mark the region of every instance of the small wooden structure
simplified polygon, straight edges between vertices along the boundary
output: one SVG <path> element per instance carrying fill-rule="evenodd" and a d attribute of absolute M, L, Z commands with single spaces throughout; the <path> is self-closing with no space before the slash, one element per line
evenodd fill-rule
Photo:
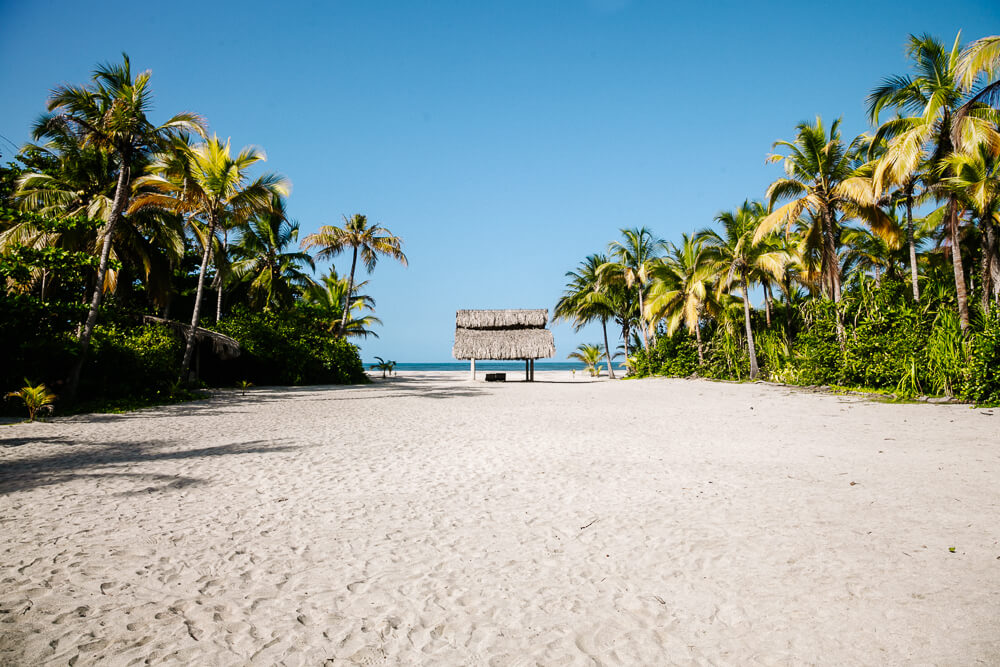
<path fill-rule="evenodd" d="M 469 359 L 471 379 L 476 380 L 475 360 L 525 360 L 526 381 L 534 381 L 534 359 L 554 357 L 555 349 L 552 332 L 545 328 L 548 321 L 548 309 L 500 309 L 496 310 L 458 310 L 456 314 L 456 329 L 453 356 L 457 359 Z"/>

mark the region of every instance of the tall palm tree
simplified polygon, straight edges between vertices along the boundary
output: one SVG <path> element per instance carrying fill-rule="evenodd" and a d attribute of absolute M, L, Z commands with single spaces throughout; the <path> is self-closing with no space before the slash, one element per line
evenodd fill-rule
<path fill-rule="evenodd" d="M 963 202 L 976 217 L 982 234 L 981 245 L 982 254 L 981 275 L 983 309 L 988 311 L 991 293 L 995 299 L 1000 292 L 1000 252 L 997 247 L 998 241 L 997 227 L 1000 210 L 1000 158 L 994 155 L 986 143 L 977 145 L 973 151 L 954 153 L 945 159 L 950 176 L 943 179 L 943 185 Z"/>
<path fill-rule="evenodd" d="M 765 275 L 779 281 L 788 258 L 786 253 L 753 243 L 768 213 L 762 203 L 754 201 L 745 201 L 736 211 L 722 212 L 715 218 L 722 226 L 722 234 L 713 229 L 704 229 L 696 237 L 703 242 L 717 273 L 717 292 L 721 293 L 730 289 L 734 282 L 738 283 L 742 292 L 744 316 L 750 364 L 750 378 L 754 379 L 759 374 L 750 315 L 749 286 L 755 277 Z"/>
<path fill-rule="evenodd" d="M 345 227 L 324 226 L 316 233 L 308 235 L 301 244 L 304 249 L 319 248 L 316 259 L 326 259 L 334 257 L 350 248 L 352 252 L 352 261 L 348 279 L 348 289 L 345 295 L 342 317 L 339 334 L 343 336 L 346 332 L 349 313 L 348 303 L 354 290 L 354 280 L 359 253 L 368 274 L 373 271 L 380 256 L 385 256 L 399 261 L 403 266 L 407 266 L 407 259 L 402 250 L 402 239 L 391 234 L 389 230 L 377 224 L 369 225 L 365 215 L 355 214 L 350 218 L 343 216 Z"/>
<path fill-rule="evenodd" d="M 636 291 L 644 349 L 648 352 L 649 340 L 645 316 L 645 294 L 648 284 L 648 271 L 664 248 L 664 240 L 654 238 L 652 231 L 645 227 L 621 229 L 622 240 L 612 242 L 609 247 L 609 255 L 613 259 L 598 270 L 603 280 L 607 275 L 610 280 L 616 275 L 623 279 L 627 288 Z"/>
<path fill-rule="evenodd" d="M 682 323 L 696 339 L 699 365 L 704 362 L 701 328 L 701 320 L 707 306 L 713 304 L 712 294 L 714 267 L 705 251 L 703 239 L 695 239 L 683 233 L 681 246 L 669 246 L 667 256 L 653 265 L 649 272 L 650 288 L 646 303 L 646 317 L 651 328 L 664 319 L 667 323 L 667 334 L 672 335 Z"/>
<path fill-rule="evenodd" d="M 190 329 L 181 368 L 181 381 L 187 380 L 195 344 L 195 330 L 198 326 L 205 285 L 205 278 L 210 259 L 217 226 L 222 219 L 243 221 L 270 209 L 274 196 L 287 195 L 289 188 L 288 180 L 274 174 L 264 174 L 251 181 L 248 172 L 251 166 L 266 159 L 262 150 L 252 146 L 245 147 L 233 157 L 229 140 L 223 142 L 214 136 L 207 141 L 193 145 L 182 142 L 175 144 L 174 151 L 161 155 L 149 168 L 150 173 L 137 180 L 137 185 L 146 191 L 134 201 L 133 208 L 139 210 L 149 207 L 164 208 L 199 219 L 205 226 L 199 237 L 203 247 L 202 259 Z"/>
<path fill-rule="evenodd" d="M 72 371 L 68 389 L 70 397 L 74 397 L 104 291 L 103 287 L 115 230 L 128 204 L 133 164 L 158 148 L 171 137 L 188 131 L 204 135 L 204 122 L 197 114 L 183 113 L 174 116 L 162 125 L 156 126 L 147 119 L 151 105 L 150 70 L 133 77 L 128 56 L 123 54 L 123 64 L 104 64 L 94 69 L 91 86 L 60 86 L 53 90 L 47 105 L 48 112 L 36 122 L 34 133 L 36 139 L 57 132 L 60 126 L 70 128 L 82 136 L 86 145 L 91 145 L 114 157 L 118 173 L 114 194 L 103 232 L 103 241 L 93 298 L 80 337 L 80 356 Z"/>
<path fill-rule="evenodd" d="M 301 290 L 312 282 L 308 275 L 302 270 L 304 265 L 315 269 L 311 256 L 303 252 L 289 252 L 288 248 L 298 240 L 299 223 L 287 219 L 285 200 L 275 196 L 269 209 L 253 217 L 239 229 L 239 235 L 232 247 L 233 262 L 232 273 L 237 279 L 249 283 L 249 297 L 252 305 L 266 310 L 287 308 L 292 305 L 296 290 Z"/>
<path fill-rule="evenodd" d="M 884 109 L 893 109 L 914 115 L 894 119 L 883 124 L 876 135 L 888 140 L 884 169 L 896 174 L 913 173 L 924 160 L 928 165 L 932 189 L 951 174 L 945 160 L 964 139 L 973 139 L 993 136 L 988 118 L 979 118 L 975 113 L 960 114 L 967 88 L 960 79 L 958 70 L 962 53 L 959 33 L 950 51 L 938 40 L 928 35 L 910 35 L 907 50 L 915 75 L 889 77 L 868 96 L 869 116 L 875 121 Z M 961 326 L 964 332 L 969 326 L 968 298 L 961 249 L 959 198 L 945 188 L 942 195 L 947 201 L 946 221 L 951 248 L 952 265 Z"/>
<path fill-rule="evenodd" d="M 576 271 L 567 272 L 566 277 L 570 279 L 562 296 L 557 303 L 553 312 L 553 321 L 571 321 L 576 332 L 592 321 L 600 321 L 603 334 L 605 355 L 610 380 L 616 378 L 612 365 L 612 357 L 608 343 L 607 322 L 615 316 L 614 300 L 610 292 L 610 287 L 599 279 L 599 268 L 609 261 L 606 256 L 598 254 L 588 256 Z"/>
<path fill-rule="evenodd" d="M 840 222 L 838 212 L 863 219 L 877 231 L 882 231 L 888 223 L 887 216 L 875 205 L 870 180 L 854 175 L 854 162 L 859 140 L 846 146 L 841 138 L 838 118 L 827 131 L 818 115 L 815 124 L 799 123 L 795 141 L 776 141 L 774 147 L 785 147 L 789 154 L 772 153 L 768 158 L 769 162 L 784 161 L 786 176 L 773 182 L 767 192 L 770 213 L 762 218 L 753 239 L 755 244 L 779 228 L 791 228 L 806 210 L 810 212 L 819 220 L 822 240 L 821 255 L 824 292 L 837 303 L 841 298 L 841 279 L 836 247 Z M 785 199 L 792 200 L 774 211 L 774 203 Z"/>

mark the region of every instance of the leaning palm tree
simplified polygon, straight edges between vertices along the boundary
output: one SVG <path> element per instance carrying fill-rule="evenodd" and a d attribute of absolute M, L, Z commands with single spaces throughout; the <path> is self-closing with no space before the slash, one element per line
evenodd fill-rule
<path fill-rule="evenodd" d="M 303 252 L 289 252 L 288 248 L 298 240 L 299 224 L 295 221 L 288 221 L 284 198 L 275 197 L 270 208 L 253 217 L 239 229 L 238 238 L 231 248 L 233 258 L 232 273 L 237 279 L 249 283 L 249 297 L 251 305 L 266 310 L 287 308 L 292 305 L 296 291 L 300 291 L 313 282 L 303 270 L 304 265 L 315 269 L 311 256 Z"/>
<path fill-rule="evenodd" d="M 645 319 L 645 295 L 648 285 L 648 272 L 659 254 L 664 248 L 664 240 L 654 238 L 652 231 L 645 227 L 640 228 L 620 229 L 623 240 L 610 243 L 609 251 L 612 261 L 601 267 L 599 272 L 603 280 L 606 274 L 610 280 L 617 276 L 623 279 L 628 289 L 634 289 L 637 297 L 639 315 L 642 319 L 641 328 L 645 350 L 649 350 L 649 339 Z"/>
<path fill-rule="evenodd" d="M 601 323 L 609 378 L 615 379 L 607 332 L 607 322 L 615 317 L 614 300 L 608 285 L 602 283 L 598 276 L 599 268 L 608 262 L 606 255 L 595 254 L 587 257 L 577 270 L 566 273 L 566 277 L 570 279 L 562 296 L 557 303 L 553 312 L 553 321 L 571 321 L 575 331 L 579 331 L 587 324 L 597 320 Z"/>
<path fill-rule="evenodd" d="M 195 344 L 195 330 L 198 326 L 205 287 L 205 278 L 210 259 L 217 226 L 222 219 L 247 220 L 268 210 L 275 196 L 286 195 L 289 189 L 289 181 L 275 174 L 265 174 L 251 181 L 247 172 L 251 166 L 266 159 L 262 150 L 252 146 L 245 147 L 233 157 L 229 140 L 223 142 L 214 136 L 207 141 L 193 145 L 182 142 L 176 143 L 172 152 L 161 155 L 151 166 L 149 174 L 136 181 L 145 193 L 136 198 L 133 208 L 139 210 L 150 207 L 163 208 L 199 219 L 205 225 L 198 237 L 204 247 L 190 329 L 181 368 L 180 379 L 186 382 Z"/>
<path fill-rule="evenodd" d="M 583 343 L 579 345 L 576 350 L 568 355 L 568 358 L 577 360 L 584 363 L 586 369 L 592 377 L 597 377 L 600 373 L 599 366 L 601 359 L 604 355 L 599 345 Z"/>
<path fill-rule="evenodd" d="M 750 315 L 749 296 L 749 286 L 756 276 L 768 276 L 776 281 L 781 279 L 788 257 L 785 252 L 753 243 L 763 221 L 767 218 L 767 212 L 762 203 L 754 201 L 745 201 L 736 211 L 722 212 L 715 218 L 722 226 L 722 235 L 713 229 L 704 229 L 696 237 L 703 242 L 716 271 L 718 295 L 730 289 L 737 282 L 742 292 L 744 319 L 750 363 L 750 378 L 754 379 L 759 374 Z"/>
<path fill-rule="evenodd" d="M 147 155 L 160 148 L 170 137 L 187 132 L 204 135 L 204 121 L 198 116 L 189 112 L 176 115 L 157 127 L 146 117 L 151 107 L 150 70 L 133 77 L 128 56 L 124 53 L 122 64 L 106 64 L 95 68 L 90 86 L 60 86 L 54 90 L 47 104 L 48 112 L 36 122 L 34 133 L 37 139 L 58 131 L 58 127 L 70 128 L 81 135 L 85 144 L 93 146 L 115 158 L 117 179 L 111 204 L 102 233 L 103 241 L 93 297 L 79 338 L 80 354 L 71 374 L 67 393 L 72 397 L 75 393 L 104 292 L 104 284 L 115 230 L 128 204 L 133 165 Z"/>
<path fill-rule="evenodd" d="M 840 222 L 838 212 L 861 218 L 880 233 L 888 222 L 887 216 L 875 205 L 870 179 L 854 176 L 854 162 L 859 140 L 845 146 L 839 131 L 840 119 L 833 122 L 828 131 L 818 115 L 815 124 L 799 123 L 795 141 L 775 141 L 774 148 L 785 147 L 789 154 L 772 153 L 768 158 L 769 162 L 784 161 L 786 176 L 773 182 L 767 192 L 770 213 L 762 218 L 752 241 L 758 243 L 778 228 L 790 229 L 805 211 L 811 212 L 819 221 L 822 241 L 821 251 L 824 292 L 837 303 L 841 298 L 841 279 L 836 248 Z M 772 210 L 776 202 L 786 199 L 792 200 L 776 210 Z"/>
<path fill-rule="evenodd" d="M 352 261 L 348 281 L 348 289 L 345 296 L 339 335 L 343 336 L 346 332 L 349 313 L 349 301 L 354 290 L 354 278 L 359 254 L 368 274 L 373 271 L 380 256 L 387 256 L 400 262 L 403 266 L 407 266 L 407 259 L 402 250 L 402 239 L 391 234 L 389 230 L 377 224 L 369 225 L 365 215 L 355 214 L 350 218 L 343 216 L 345 224 L 343 228 L 329 225 L 321 227 L 318 232 L 307 236 L 301 244 L 304 249 L 319 248 L 316 259 L 326 259 L 334 257 L 350 248 L 352 252 Z"/>
<path fill-rule="evenodd" d="M 699 364 L 703 364 L 704 360 L 701 332 L 701 321 L 706 309 L 712 302 L 712 283 L 714 276 L 714 266 L 710 261 L 702 239 L 694 239 L 683 233 L 681 246 L 671 246 L 666 257 L 653 265 L 649 272 L 651 286 L 646 303 L 646 318 L 653 329 L 661 320 L 666 320 L 668 334 L 672 335 L 683 324 L 696 340 Z"/>

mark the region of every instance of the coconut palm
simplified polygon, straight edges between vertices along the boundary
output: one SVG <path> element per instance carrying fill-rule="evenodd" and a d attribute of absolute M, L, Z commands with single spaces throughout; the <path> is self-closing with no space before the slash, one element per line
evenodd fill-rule
<path fill-rule="evenodd" d="M 621 229 L 622 240 L 612 242 L 608 248 L 612 260 L 599 269 L 599 273 L 604 280 L 612 280 L 616 277 L 623 279 L 627 289 L 634 289 L 637 299 L 644 348 L 648 353 L 649 339 L 645 319 L 645 294 L 648 284 L 648 272 L 660 252 L 664 250 L 664 240 L 655 238 L 648 227 Z"/>
<path fill-rule="evenodd" d="M 239 237 L 230 249 L 235 260 L 232 266 L 232 273 L 237 279 L 249 283 L 249 298 L 251 305 L 267 310 L 287 308 L 292 305 L 296 291 L 300 291 L 312 282 L 308 275 L 301 269 L 305 266 L 315 269 L 311 256 L 303 252 L 288 252 L 288 248 L 298 240 L 299 223 L 287 219 L 285 200 L 280 197 L 274 197 L 270 208 L 253 217 L 239 229 Z"/>
<path fill-rule="evenodd" d="M 321 227 L 318 232 L 307 236 L 301 244 L 304 249 L 319 248 L 316 259 L 326 259 L 334 257 L 350 248 L 352 252 L 352 261 L 348 279 L 348 288 L 345 296 L 339 335 L 345 335 L 350 309 L 348 303 L 354 291 L 354 280 L 359 253 L 366 270 L 370 274 L 374 269 L 379 257 L 385 256 L 399 261 L 403 266 L 407 266 L 407 259 L 402 250 L 402 239 L 391 234 L 389 230 L 377 224 L 369 225 L 365 215 L 355 214 L 350 218 L 343 216 L 345 224 L 343 228 L 329 225 Z"/>
<path fill-rule="evenodd" d="M 71 374 L 68 391 L 71 398 L 75 393 L 104 292 L 103 288 L 116 226 L 127 206 L 133 166 L 146 155 L 158 149 L 169 138 L 185 132 L 204 134 L 204 123 L 199 116 L 188 112 L 176 115 L 157 127 L 146 117 L 151 107 L 150 72 L 146 71 L 133 77 L 128 56 L 123 54 L 123 64 L 106 64 L 95 68 L 90 86 L 60 86 L 53 90 L 47 105 L 48 112 L 36 123 L 34 133 L 36 139 L 55 133 L 72 131 L 79 134 L 86 145 L 90 145 L 114 157 L 118 173 L 113 198 L 107 216 L 93 298 L 79 340 L 81 352 Z"/>
<path fill-rule="evenodd" d="M 752 282 L 759 282 L 759 277 L 767 276 L 777 281 L 781 279 L 788 256 L 784 251 L 774 250 L 768 246 L 753 243 L 763 222 L 768 216 L 764 205 L 755 201 L 745 201 L 736 211 L 722 212 L 715 218 L 722 226 L 722 235 L 713 229 L 705 229 L 698 233 L 697 238 L 704 243 L 710 261 L 714 266 L 718 278 L 716 290 L 720 294 L 731 289 L 734 283 L 739 284 L 742 293 L 744 317 L 750 363 L 750 378 L 754 379 L 759 374 L 750 315 L 749 286 Z"/>
<path fill-rule="evenodd" d="M 605 355 L 601 350 L 600 346 L 595 344 L 588 344 L 584 343 L 579 345 L 575 351 L 569 354 L 567 358 L 578 360 L 585 364 L 585 367 L 591 376 L 596 377 L 600 375 L 599 366 L 601 360 Z"/>
<path fill-rule="evenodd" d="M 962 54 L 959 34 L 950 51 L 938 40 L 928 35 L 910 35 L 907 52 L 912 62 L 914 76 L 897 76 L 888 78 L 868 96 L 869 116 L 875 121 L 883 110 L 892 109 L 914 115 L 894 119 L 883 124 L 876 135 L 888 141 L 883 169 L 896 175 L 915 172 L 923 161 L 928 165 L 929 185 L 933 189 L 951 174 L 945 160 L 962 142 L 973 145 L 984 139 L 996 146 L 999 140 L 989 118 L 968 107 L 960 114 L 967 89 L 960 78 L 958 70 Z M 941 195 L 947 202 L 946 222 L 951 249 L 952 263 L 960 320 L 963 331 L 969 328 L 969 314 L 961 245 L 960 215 L 958 196 L 941 187 Z M 973 58 L 968 69 L 972 70 L 977 60 Z"/>
<path fill-rule="evenodd" d="M 981 269 L 982 305 L 984 310 L 988 310 L 991 294 L 995 299 L 1000 293 L 1000 253 L 997 246 L 998 241 L 997 226 L 1000 209 L 1000 160 L 992 154 L 986 143 L 978 144 L 972 152 L 953 153 L 944 160 L 952 176 L 944 178 L 942 184 L 960 200 L 975 216 L 981 231 L 981 242 L 982 260 Z"/>
<path fill-rule="evenodd" d="M 645 316 L 651 329 L 665 319 L 667 334 L 672 335 L 683 323 L 696 340 L 699 365 L 704 361 L 701 331 L 701 321 L 707 306 L 712 304 L 712 283 L 714 276 L 714 265 L 705 251 L 703 239 L 695 239 L 683 233 L 680 247 L 669 245 L 667 256 L 653 265 L 649 272 L 650 284 Z"/>
<path fill-rule="evenodd" d="M 860 218 L 881 233 L 889 223 L 888 217 L 875 205 L 871 180 L 854 175 L 854 163 L 859 145 L 858 139 L 845 146 L 840 134 L 840 118 L 833 122 L 828 131 L 818 115 L 815 124 L 801 123 L 797 126 L 797 136 L 793 142 L 777 141 L 773 146 L 786 148 L 789 154 L 772 153 L 768 158 L 769 162 L 783 161 L 787 177 L 778 179 L 769 186 L 767 193 L 770 213 L 762 218 L 752 241 L 758 243 L 778 228 L 790 229 L 805 211 L 809 211 L 820 223 L 823 291 L 836 302 L 840 301 L 841 279 L 836 247 L 841 220 L 838 213 Z M 786 199 L 792 200 L 775 210 L 774 203 Z"/>
<path fill-rule="evenodd" d="M 303 300 L 317 309 L 321 318 L 328 323 L 328 330 L 339 329 L 343 316 L 342 311 L 345 297 L 348 293 L 348 278 L 338 278 L 335 268 L 331 267 L 329 273 L 321 278 L 319 282 L 305 286 L 302 292 Z M 358 337 L 379 336 L 369 328 L 376 324 L 381 324 L 381 320 L 370 313 L 364 315 L 365 311 L 374 311 L 376 301 L 368 295 L 358 294 L 357 290 L 364 288 L 368 283 L 364 281 L 353 286 L 354 294 L 350 297 L 348 317 L 344 337 Z"/>
<path fill-rule="evenodd" d="M 562 320 L 572 322 L 575 331 L 579 331 L 587 324 L 594 321 L 601 322 L 609 377 L 615 379 L 607 332 L 607 321 L 615 317 L 614 300 L 608 285 L 601 282 L 598 275 L 600 267 L 607 263 L 607 256 L 598 254 L 588 256 L 576 271 L 567 272 L 566 277 L 570 279 L 562 296 L 557 303 L 553 312 L 553 321 Z"/>
<path fill-rule="evenodd" d="M 286 195 L 289 189 L 289 181 L 275 174 L 265 174 L 251 181 L 248 172 L 251 166 L 266 159 L 262 150 L 252 146 L 245 147 L 233 157 L 228 138 L 224 143 L 214 136 L 207 141 L 193 145 L 182 142 L 175 143 L 172 151 L 160 155 L 149 168 L 150 173 L 136 181 L 144 191 L 133 204 L 134 209 L 159 208 L 190 216 L 203 223 L 203 228 L 194 227 L 203 249 L 193 313 L 181 368 L 181 380 L 186 381 L 193 354 L 195 340 L 194 331 L 198 325 L 205 286 L 205 278 L 210 259 L 217 226 L 222 219 L 245 221 L 268 210 L 275 196 Z"/>

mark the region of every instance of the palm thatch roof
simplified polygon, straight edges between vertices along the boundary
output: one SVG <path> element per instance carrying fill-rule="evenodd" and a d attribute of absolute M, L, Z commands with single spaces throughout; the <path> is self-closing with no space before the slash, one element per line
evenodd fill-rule
<path fill-rule="evenodd" d="M 509 360 L 548 358 L 555 355 L 554 339 L 551 331 L 544 328 L 548 320 L 548 311 L 544 309 L 504 310 L 458 310 L 456 316 L 456 329 L 453 356 L 457 359 Z"/>
<path fill-rule="evenodd" d="M 548 320 L 548 309 L 514 309 L 470 310 L 457 310 L 456 319 L 456 327 L 474 329 L 512 329 L 535 328 L 543 329 L 546 325 Z"/>
<path fill-rule="evenodd" d="M 220 333 L 199 327 L 195 329 L 195 341 L 209 340 L 212 344 L 213 352 L 224 360 L 235 358 L 240 355 L 241 349 L 237 340 Z M 145 322 L 161 324 L 181 333 L 187 338 L 191 328 L 190 324 L 147 315 L 142 318 Z"/>

